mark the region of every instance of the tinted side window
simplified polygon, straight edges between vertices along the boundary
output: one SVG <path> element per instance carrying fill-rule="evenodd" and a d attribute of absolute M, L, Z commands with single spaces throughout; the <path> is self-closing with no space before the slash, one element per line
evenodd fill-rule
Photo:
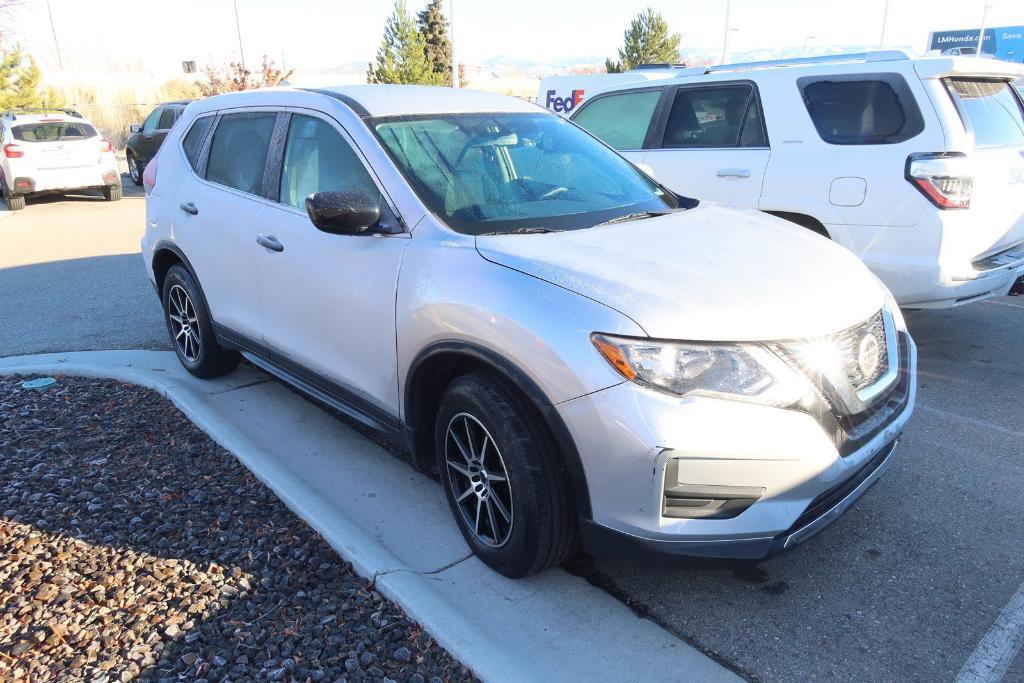
<path fill-rule="evenodd" d="M 290 125 L 286 143 L 281 177 L 280 202 L 303 210 L 306 197 L 321 191 L 361 191 L 372 197 L 379 197 L 380 193 L 359 158 L 339 132 L 326 122 L 317 118 L 301 115 L 293 115 Z"/>
<path fill-rule="evenodd" d="M 666 125 L 662 148 L 714 148 L 767 147 L 761 126 L 758 105 L 752 88 L 746 85 L 691 88 L 682 88 L 677 91 Z"/>
<path fill-rule="evenodd" d="M 198 159 L 208 132 L 214 119 L 214 116 L 204 116 L 195 121 L 188 132 L 183 139 L 182 146 L 193 170 L 197 168 Z"/>
<path fill-rule="evenodd" d="M 648 131 L 654 111 L 661 96 L 661 90 L 655 90 L 634 92 L 598 97 L 586 104 L 572 120 L 612 147 L 620 150 L 641 149 Z"/>
<path fill-rule="evenodd" d="M 158 107 L 151 112 L 145 121 L 142 128 L 143 132 L 151 132 L 157 128 L 157 124 L 162 115 L 164 108 Z"/>
<path fill-rule="evenodd" d="M 163 109 L 157 125 L 157 128 L 161 130 L 167 130 L 172 127 L 176 119 L 176 109 L 169 107 L 164 109 Z"/>
<path fill-rule="evenodd" d="M 924 128 L 922 116 L 913 95 L 902 76 L 894 73 L 867 77 L 860 75 L 853 76 L 809 77 L 797 79 L 805 105 L 820 136 L 827 143 L 841 145 L 893 144 L 905 141 L 919 134 Z"/>
<path fill-rule="evenodd" d="M 207 180 L 256 195 L 261 194 L 267 154 L 277 115 L 270 112 L 229 114 L 222 116 L 214 132 L 207 164 Z"/>

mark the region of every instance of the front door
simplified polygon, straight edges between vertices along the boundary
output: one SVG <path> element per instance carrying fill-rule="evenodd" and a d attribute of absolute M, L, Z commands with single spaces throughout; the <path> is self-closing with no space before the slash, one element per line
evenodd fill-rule
<path fill-rule="evenodd" d="M 360 191 L 376 198 L 383 196 L 363 160 L 336 122 L 312 113 L 293 113 L 288 124 L 277 196 L 278 201 L 260 219 L 263 234 L 281 249 L 264 248 L 258 260 L 261 298 L 264 306 L 263 337 L 272 354 L 287 370 L 387 425 L 398 413 L 395 324 L 395 300 L 400 263 L 410 235 L 338 235 L 321 232 L 311 222 L 304 208 L 305 198 L 319 191 Z"/>

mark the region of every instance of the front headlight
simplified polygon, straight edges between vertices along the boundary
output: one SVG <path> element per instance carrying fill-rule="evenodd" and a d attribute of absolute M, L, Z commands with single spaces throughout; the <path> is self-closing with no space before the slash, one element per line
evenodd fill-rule
<path fill-rule="evenodd" d="M 813 387 L 805 377 L 769 349 L 759 344 L 725 344 L 680 342 L 621 337 L 595 333 L 590 338 L 603 357 L 626 379 L 648 387 L 678 395 L 706 395 L 753 401 L 779 407 L 789 407 L 802 403 L 812 395 Z"/>

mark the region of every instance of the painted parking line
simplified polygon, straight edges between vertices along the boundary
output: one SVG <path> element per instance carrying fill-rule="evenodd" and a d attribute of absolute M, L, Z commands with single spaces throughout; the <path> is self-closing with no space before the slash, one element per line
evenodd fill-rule
<path fill-rule="evenodd" d="M 1002 680 L 1018 652 L 1024 643 L 1024 584 L 1022 584 L 1002 611 L 994 624 L 978 645 L 956 678 L 956 683 L 997 683 Z"/>

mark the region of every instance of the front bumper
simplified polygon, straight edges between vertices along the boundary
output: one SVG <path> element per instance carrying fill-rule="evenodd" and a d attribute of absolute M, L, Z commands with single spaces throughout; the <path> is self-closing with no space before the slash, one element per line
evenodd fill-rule
<path fill-rule="evenodd" d="M 585 548 L 594 555 L 628 558 L 656 555 L 745 559 L 761 559 L 797 545 L 827 526 L 857 501 L 889 466 L 896 441 L 912 412 L 916 393 L 916 349 L 910 336 L 901 332 L 901 380 L 879 405 L 887 405 L 883 419 L 842 426 L 839 432 L 819 415 L 715 398 L 678 398 L 626 383 L 558 405 L 561 415 L 573 435 L 585 466 L 593 517 L 581 523 Z M 680 518 L 670 510 L 666 492 L 679 490 L 756 492 L 738 514 Z"/>

